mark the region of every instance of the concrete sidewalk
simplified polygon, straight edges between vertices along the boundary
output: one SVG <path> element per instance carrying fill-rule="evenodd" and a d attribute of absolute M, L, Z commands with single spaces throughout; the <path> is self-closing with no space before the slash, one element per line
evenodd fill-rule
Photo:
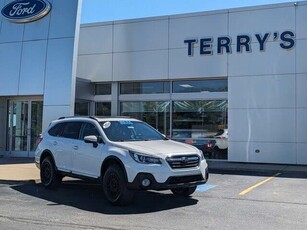
<path fill-rule="evenodd" d="M 243 163 L 236 163 L 232 162 L 218 161 L 208 160 L 209 172 L 214 173 L 230 173 L 234 174 L 239 173 L 267 173 L 271 174 L 280 173 L 296 173 L 300 174 L 307 175 L 307 166 L 272 164 Z M 0 158 L 0 181 L 24 181 L 35 180 L 35 181 L 40 179 L 39 171 L 35 166 L 33 158 Z"/>
<path fill-rule="evenodd" d="M 36 180 L 40 179 L 39 171 L 35 165 L 34 163 L 34 159 L 32 158 L 0 158 L 0 181 L 23 181 Z"/>

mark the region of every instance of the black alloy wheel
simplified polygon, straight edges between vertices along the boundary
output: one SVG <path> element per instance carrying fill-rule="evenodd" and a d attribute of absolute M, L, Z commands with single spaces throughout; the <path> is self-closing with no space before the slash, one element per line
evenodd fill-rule
<path fill-rule="evenodd" d="M 43 159 L 41 166 L 40 175 L 42 184 L 45 188 L 49 188 L 53 189 L 57 187 L 61 181 L 61 176 L 57 174 L 57 172 L 54 164 L 50 157 L 47 157 Z"/>
<path fill-rule="evenodd" d="M 117 165 L 111 165 L 106 171 L 103 177 L 103 190 L 106 197 L 109 202 L 115 205 L 124 205 L 129 204 L 132 200 L 134 195 L 133 191 L 128 189 L 126 185 L 127 183 L 125 175 L 121 167 Z"/>

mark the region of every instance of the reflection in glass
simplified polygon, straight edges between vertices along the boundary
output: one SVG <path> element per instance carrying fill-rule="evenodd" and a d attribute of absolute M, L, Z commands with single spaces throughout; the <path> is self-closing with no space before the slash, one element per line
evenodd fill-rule
<path fill-rule="evenodd" d="M 43 101 L 34 101 L 29 100 L 25 101 L 8 101 L 8 111 L 7 116 L 8 120 L 7 131 L 7 142 L 6 149 L 7 151 L 18 152 L 34 152 L 37 144 L 37 139 L 42 131 L 43 105 Z"/>
<path fill-rule="evenodd" d="M 165 93 L 169 93 L 170 91 L 170 82 L 134 82 L 132 83 L 121 83 L 120 86 L 120 94 L 152 94 Z"/>
<path fill-rule="evenodd" d="M 12 113 L 13 111 L 12 126 L 12 151 L 27 151 L 27 142 L 28 122 L 28 102 L 26 101 L 17 101 L 13 102 L 13 108 Z"/>
<path fill-rule="evenodd" d="M 112 87 L 111 83 L 107 83 L 105 84 L 95 84 L 95 95 L 111 95 L 112 91 Z"/>
<path fill-rule="evenodd" d="M 80 101 L 76 102 L 75 103 L 75 115 L 84 116 L 88 116 L 89 114 L 89 102 L 85 102 Z"/>
<path fill-rule="evenodd" d="M 169 123 L 170 117 L 170 103 L 168 102 L 155 102 L 151 101 L 149 102 L 122 102 L 120 103 L 121 113 L 122 116 L 127 116 L 135 118 L 144 121 L 152 126 L 162 133 L 168 136 L 169 136 L 170 132 L 170 126 L 169 128 L 170 122 Z"/>
<path fill-rule="evenodd" d="M 175 81 L 173 83 L 173 93 L 190 93 L 209 92 L 227 92 L 228 90 L 228 83 L 227 79 L 208 79 L 210 80 L 205 80 Z"/>
<path fill-rule="evenodd" d="M 96 105 L 95 115 L 98 116 L 111 116 L 111 102 L 97 102 Z"/>
<path fill-rule="evenodd" d="M 207 157 L 212 158 L 227 159 L 228 140 L 227 117 L 227 110 L 228 104 L 227 100 L 208 100 L 204 101 L 177 101 L 173 102 L 172 134 L 171 138 L 175 140 L 191 144 L 204 151 Z"/>
<path fill-rule="evenodd" d="M 13 125 L 12 122 L 12 113 L 13 107 L 12 107 L 10 102 L 8 102 L 7 107 L 7 112 L 8 110 L 7 117 L 7 127 L 6 144 L 6 151 L 10 151 L 10 141 L 12 126 Z"/>
<path fill-rule="evenodd" d="M 31 136 L 30 151 L 35 151 L 35 150 L 37 146 L 37 139 L 40 135 L 42 131 L 42 127 L 43 109 L 43 102 L 41 101 L 32 101 L 31 106 Z"/>

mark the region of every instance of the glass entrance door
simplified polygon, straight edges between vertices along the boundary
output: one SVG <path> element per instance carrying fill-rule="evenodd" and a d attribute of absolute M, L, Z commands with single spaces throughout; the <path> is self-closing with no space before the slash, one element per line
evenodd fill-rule
<path fill-rule="evenodd" d="M 43 103 L 42 101 L 26 100 L 12 100 L 8 102 L 8 112 L 7 145 L 7 149 L 9 156 L 16 157 L 34 157 L 34 152 L 35 150 L 37 137 L 38 137 L 42 130 L 42 119 Z"/>

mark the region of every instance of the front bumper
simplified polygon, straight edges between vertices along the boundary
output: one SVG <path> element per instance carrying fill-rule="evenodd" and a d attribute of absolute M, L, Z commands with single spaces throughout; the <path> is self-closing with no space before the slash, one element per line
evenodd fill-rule
<path fill-rule="evenodd" d="M 156 181 L 154 176 L 152 174 L 148 173 L 138 173 L 132 183 L 128 183 L 127 186 L 129 189 L 136 190 L 166 190 L 176 188 L 193 187 L 199 185 L 204 184 L 207 182 L 209 175 L 207 168 L 204 177 L 202 174 L 183 176 L 170 176 L 164 183 L 160 183 Z M 147 186 L 142 185 L 142 181 L 146 179 L 151 183 Z"/>

